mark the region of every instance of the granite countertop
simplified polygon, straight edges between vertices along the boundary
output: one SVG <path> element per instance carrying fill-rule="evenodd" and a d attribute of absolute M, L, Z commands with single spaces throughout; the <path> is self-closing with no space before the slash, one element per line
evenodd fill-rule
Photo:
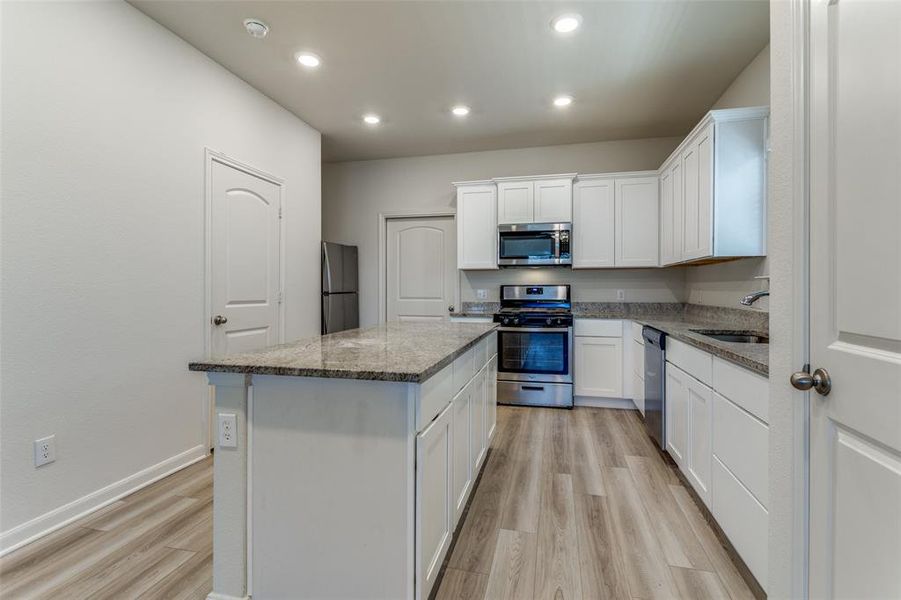
<path fill-rule="evenodd" d="M 351 330 L 305 339 L 248 353 L 193 362 L 189 364 L 189 370 L 194 371 L 332 378 L 421 383 L 449 364 L 458 356 L 496 328 L 496 324 L 440 322 L 393 322 L 367 328 Z"/>

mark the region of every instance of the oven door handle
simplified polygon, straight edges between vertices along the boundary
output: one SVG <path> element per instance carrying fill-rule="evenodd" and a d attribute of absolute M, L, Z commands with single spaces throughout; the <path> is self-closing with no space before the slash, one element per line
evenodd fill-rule
<path fill-rule="evenodd" d="M 503 332 L 524 332 L 528 333 L 532 332 L 549 333 L 567 333 L 571 331 L 573 327 L 498 327 L 496 331 Z"/>

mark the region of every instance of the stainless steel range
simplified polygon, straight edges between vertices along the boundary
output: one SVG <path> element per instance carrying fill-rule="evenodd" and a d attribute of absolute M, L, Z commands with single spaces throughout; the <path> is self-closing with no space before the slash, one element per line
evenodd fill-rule
<path fill-rule="evenodd" d="M 573 404 L 572 375 L 573 340 L 573 320 L 569 285 L 503 285 L 500 290 L 501 308 L 494 316 L 494 321 L 500 324 L 498 331 L 498 402 L 504 404 L 562 407 L 571 408 Z"/>

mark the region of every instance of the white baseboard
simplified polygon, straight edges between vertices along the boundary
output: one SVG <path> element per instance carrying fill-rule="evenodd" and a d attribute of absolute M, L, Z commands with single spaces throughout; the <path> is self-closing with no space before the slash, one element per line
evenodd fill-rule
<path fill-rule="evenodd" d="M 579 406 L 601 408 L 626 409 L 631 410 L 636 410 L 636 407 L 632 400 L 627 398 L 605 398 L 582 396 L 574 396 L 574 406 Z"/>
<path fill-rule="evenodd" d="M 248 600 L 251 598 L 248 596 L 243 596 L 241 597 L 228 595 L 215 592 L 211 592 L 207 597 L 207 600 Z"/>
<path fill-rule="evenodd" d="M 205 444 L 201 444 L 98 490 L 4 532 L 0 533 L 0 556 L 7 554 L 71 523 L 124 497 L 204 458 L 209 453 Z"/>

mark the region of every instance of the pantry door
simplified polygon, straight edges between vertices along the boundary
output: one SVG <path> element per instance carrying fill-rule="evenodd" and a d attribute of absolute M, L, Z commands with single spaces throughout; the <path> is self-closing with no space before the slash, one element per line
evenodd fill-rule
<path fill-rule="evenodd" d="M 456 261 L 456 230 L 453 216 L 435 216 L 416 218 L 393 218 L 387 220 L 387 247 L 386 251 L 387 263 L 386 285 L 388 321 L 437 321 L 446 319 L 455 301 L 457 276 Z"/>
<path fill-rule="evenodd" d="M 811 391 L 810 472 L 810 598 L 901 598 L 901 233 L 901 15 L 901 2 L 873 0 L 811 1 L 810 189 L 811 369 L 825 369 L 831 378 L 832 390 L 827 396 Z"/>
<path fill-rule="evenodd" d="M 209 314 L 210 350 L 213 355 L 229 355 L 280 343 L 280 243 L 281 183 L 251 169 L 212 155 L 208 162 L 209 258 Z"/>

